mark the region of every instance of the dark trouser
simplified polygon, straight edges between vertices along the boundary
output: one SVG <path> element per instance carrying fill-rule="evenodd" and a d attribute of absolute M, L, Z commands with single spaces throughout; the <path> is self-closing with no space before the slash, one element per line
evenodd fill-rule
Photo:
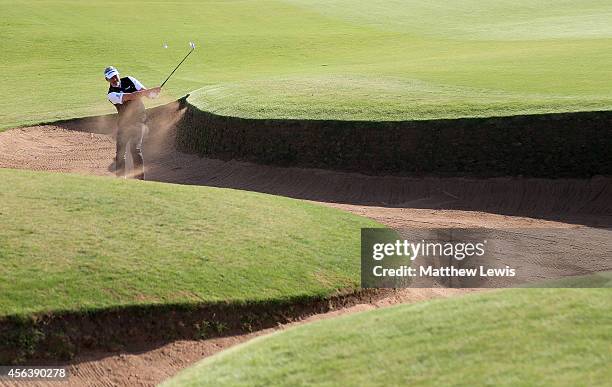
<path fill-rule="evenodd" d="M 144 180 L 145 178 L 144 167 L 144 161 L 142 151 L 142 146 L 145 129 L 145 124 L 134 124 L 124 127 L 120 127 L 117 134 L 115 166 L 116 170 L 116 175 L 119 177 L 125 177 L 125 170 L 126 152 L 129 143 L 129 150 L 132 156 L 133 162 L 133 177 L 137 179 Z"/>

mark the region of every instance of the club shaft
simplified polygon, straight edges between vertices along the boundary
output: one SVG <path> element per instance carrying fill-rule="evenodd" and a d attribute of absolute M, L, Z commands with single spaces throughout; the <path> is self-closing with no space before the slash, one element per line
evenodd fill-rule
<path fill-rule="evenodd" d="M 174 69 L 169 75 L 166 79 L 161 85 L 160 87 L 163 87 L 165 84 L 175 72 L 180 66 L 194 50 L 194 48 L 192 48 L 188 53 Z"/>

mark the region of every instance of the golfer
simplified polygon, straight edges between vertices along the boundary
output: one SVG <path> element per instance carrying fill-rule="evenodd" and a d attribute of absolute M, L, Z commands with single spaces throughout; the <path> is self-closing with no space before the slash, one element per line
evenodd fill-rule
<path fill-rule="evenodd" d="M 125 177 L 125 167 L 126 151 L 128 146 L 133 159 L 133 178 L 145 180 L 144 163 L 142 149 L 143 139 L 146 129 L 145 125 L 146 115 L 144 104 L 141 99 L 145 97 L 156 98 L 160 91 L 160 87 L 149 89 L 145 88 L 138 80 L 129 76 L 120 78 L 118 70 L 111 66 L 104 70 L 105 79 L 110 83 L 108 98 L 118 111 L 118 121 L 113 133 L 116 138 L 116 149 L 115 168 L 117 177 Z"/>

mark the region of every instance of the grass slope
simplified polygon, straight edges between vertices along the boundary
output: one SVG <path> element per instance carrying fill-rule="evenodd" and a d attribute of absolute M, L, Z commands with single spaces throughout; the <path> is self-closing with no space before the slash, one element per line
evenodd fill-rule
<path fill-rule="evenodd" d="M 163 386 L 314 385 L 371 386 L 410 385 L 430 386 L 451 385 L 524 385 L 589 386 L 608 385 L 612 377 L 611 362 L 612 323 L 609 312 L 612 305 L 609 289 L 536 289 L 524 290 L 515 289 L 376 310 L 313 323 L 259 338 L 204 360 L 167 382 Z"/>
<path fill-rule="evenodd" d="M 359 283 L 360 227 L 378 227 L 373 221 L 336 210 L 286 198 L 227 189 L 176 185 L 105 178 L 0 170 L 0 279 L 0 316 L 63 310 L 83 310 L 123 305 L 169 303 L 192 303 L 222 301 L 281 300 L 292 297 L 329 295 L 340 289 L 356 288 Z"/>
<path fill-rule="evenodd" d="M 612 108 L 612 88 L 608 70 L 612 65 L 612 4 L 602 0 L 550 0 L 546 1 L 506 0 L 436 2 L 381 0 L 362 2 L 339 0 L 133 1 L 128 2 L 88 1 L 0 1 L 1 69 L 6 90 L 15 90 L 0 101 L 0 128 L 56 119 L 113 111 L 105 97 L 106 85 L 101 76 L 102 69 L 112 63 L 124 73 L 136 76 L 147 85 L 159 83 L 187 49 L 187 41 L 194 40 L 200 47 L 168 85 L 167 99 L 199 88 L 190 100 L 205 109 L 222 114 L 254 117 L 329 118 L 386 120 L 498 115 Z"/>

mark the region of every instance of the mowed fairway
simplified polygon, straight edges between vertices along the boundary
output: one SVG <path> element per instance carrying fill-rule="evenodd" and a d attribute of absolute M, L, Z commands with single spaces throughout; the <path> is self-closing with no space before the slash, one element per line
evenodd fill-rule
<path fill-rule="evenodd" d="M 448 117 L 504 115 L 558 111 L 603 110 L 612 108 L 612 49 L 612 2 L 600 0 L 552 1 L 463 0 L 443 2 L 377 0 L 358 2 L 348 0 L 204 1 L 135 1 L 125 2 L 91 1 L 0 1 L 1 68 L 5 88 L 13 91 L 0 101 L 0 128 L 113 111 L 105 97 L 106 87 L 101 70 L 110 64 L 150 85 L 159 84 L 187 50 L 187 41 L 197 42 L 198 50 L 168 84 L 164 101 L 193 91 L 190 101 L 204 109 L 230 116 L 396 120 Z"/>
<path fill-rule="evenodd" d="M 167 382 L 163 386 L 329 385 L 356 386 L 415 385 L 419 386 L 464 385 L 505 385 L 605 386 L 612 379 L 610 346 L 612 327 L 609 314 L 612 303 L 608 289 L 514 289 L 382 309 L 317 322 L 260 338 L 207 359 Z"/>
<path fill-rule="evenodd" d="M 295 200 L 236 190 L 154 183 L 141 183 L 107 178 L 0 170 L 0 181 L 9 182 L 0 186 L 0 316 L 63 311 L 80 311 L 119 306 L 172 303 L 191 304 L 215 302 L 281 301 L 299 297 L 322 297 L 331 295 L 338 289 L 351 290 L 359 285 L 360 227 L 378 227 L 375 222 L 340 211 Z"/>

